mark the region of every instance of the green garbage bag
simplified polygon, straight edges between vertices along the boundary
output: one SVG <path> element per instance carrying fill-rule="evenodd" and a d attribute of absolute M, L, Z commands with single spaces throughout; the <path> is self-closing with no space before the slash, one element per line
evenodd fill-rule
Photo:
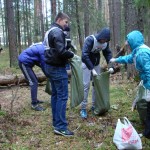
<path fill-rule="evenodd" d="M 101 115 L 108 111 L 110 108 L 110 102 L 109 87 L 109 79 L 110 73 L 108 72 L 104 72 L 99 75 L 93 77 L 93 79 L 95 90 L 95 98 L 96 96 L 95 105 L 94 114 L 97 115 Z"/>
<path fill-rule="evenodd" d="M 136 99 L 137 112 L 138 110 L 139 117 L 142 123 L 145 123 L 146 119 L 147 109 L 147 101 L 145 99 L 146 94 L 146 90 L 143 86 L 142 80 L 138 86 L 138 88 L 136 97 L 135 101 Z"/>
<path fill-rule="evenodd" d="M 51 84 L 48 78 L 47 80 L 46 87 L 45 88 L 45 92 L 49 94 L 50 96 L 52 93 Z"/>
<path fill-rule="evenodd" d="M 82 66 L 82 62 L 80 57 L 76 55 L 70 60 L 71 70 L 71 79 L 70 83 L 71 87 L 71 99 L 70 104 L 71 108 L 73 108 L 77 106 L 83 101 L 84 95 L 83 77 Z"/>

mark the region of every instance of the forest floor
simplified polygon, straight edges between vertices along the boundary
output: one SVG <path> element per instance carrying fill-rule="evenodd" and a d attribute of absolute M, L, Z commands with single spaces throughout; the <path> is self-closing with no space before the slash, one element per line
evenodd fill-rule
<path fill-rule="evenodd" d="M 90 150 L 94 149 L 107 150 L 115 150 L 117 149 L 113 141 L 113 137 L 116 125 L 117 119 L 125 116 L 131 121 L 138 133 L 142 132 L 144 127 L 141 125 L 139 117 L 137 111 L 132 112 L 131 109 L 132 102 L 134 98 L 135 92 L 136 83 L 130 80 L 122 79 L 120 74 L 116 74 L 111 77 L 110 88 L 110 98 L 111 108 L 108 113 L 102 116 L 96 116 L 90 111 L 91 105 L 91 92 L 89 96 L 88 113 L 88 118 L 83 120 L 79 115 L 80 107 L 76 107 L 75 109 L 71 109 L 69 103 L 70 100 L 68 100 L 67 111 L 67 117 L 69 124 L 69 129 L 75 132 L 75 135 L 72 137 L 66 137 L 55 135 L 53 132 L 51 111 L 50 104 L 50 97 L 45 91 L 45 84 L 39 86 L 38 94 L 38 98 L 46 102 L 42 105 L 47 109 L 42 112 L 37 112 L 31 109 L 30 102 L 30 91 L 28 86 L 1 87 L 0 88 L 0 102 L 1 106 L 0 111 L 0 149 L 3 150 L 53 150 L 57 149 L 62 150 Z M 150 141 L 142 136 L 143 149 L 146 150 L 150 148 Z"/>

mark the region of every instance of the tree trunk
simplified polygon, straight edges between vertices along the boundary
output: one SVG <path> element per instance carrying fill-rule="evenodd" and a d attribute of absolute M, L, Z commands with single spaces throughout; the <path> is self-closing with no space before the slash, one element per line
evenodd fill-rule
<path fill-rule="evenodd" d="M 40 9 L 40 22 L 41 26 L 40 24 L 41 30 L 41 42 L 44 38 L 44 27 L 43 14 L 42 5 L 42 1 L 40 0 L 40 7 L 39 5 Z"/>
<path fill-rule="evenodd" d="M 149 27 L 148 30 L 147 33 L 148 31 L 148 36 L 147 43 L 146 43 L 150 48 L 150 34 Z M 149 26 L 150 24 L 150 19 L 148 19 L 147 21 L 148 28 Z M 150 18 L 150 10 L 148 10 L 148 18 Z"/>
<path fill-rule="evenodd" d="M 6 1 L 6 8 L 7 16 L 8 32 L 9 47 L 10 63 L 10 67 L 15 66 L 17 66 L 18 62 L 17 59 L 18 61 L 17 43 L 16 45 L 17 40 L 16 39 L 16 32 L 15 27 L 14 16 L 13 5 L 13 1 L 7 0 Z"/>
<path fill-rule="evenodd" d="M 47 6 L 46 4 L 45 8 L 46 6 L 45 11 L 45 17 L 46 15 L 45 20 L 45 31 L 47 31 L 49 27 L 48 22 L 48 17 L 47 13 L 48 15 Z M 48 0 L 45 0 L 45 5 L 47 1 Z M 44 32 L 44 34 L 45 34 L 45 33 Z"/>
<path fill-rule="evenodd" d="M 23 0 L 23 31 L 22 31 L 24 36 L 22 37 L 22 41 L 23 45 L 27 46 L 26 33 L 26 15 L 24 14 L 26 14 L 25 10 L 25 6 L 26 0 Z"/>
<path fill-rule="evenodd" d="M 51 22 L 53 22 L 56 15 L 56 0 L 50 0 L 51 2 Z"/>
<path fill-rule="evenodd" d="M 8 29 L 7 16 L 6 3 L 6 1 L 4 1 L 4 5 L 5 17 L 5 44 L 6 42 L 5 46 L 8 47 Z"/>
<path fill-rule="evenodd" d="M 84 26 L 85 36 L 86 38 L 89 34 L 89 9 L 88 11 L 87 7 L 89 4 L 89 0 L 85 0 L 83 1 L 84 15 Z"/>
<path fill-rule="evenodd" d="M 123 0 L 124 7 L 125 25 L 125 31 L 126 35 L 133 30 L 139 29 L 138 28 L 138 21 L 137 10 L 134 4 L 134 0 Z M 127 78 L 133 77 L 137 75 L 137 72 L 133 63 L 132 65 L 128 64 L 127 66 Z"/>
<path fill-rule="evenodd" d="M 39 12 L 39 0 L 34 0 L 34 43 L 38 41 L 39 31 L 38 32 L 39 26 L 39 20 L 38 16 Z"/>
<path fill-rule="evenodd" d="M 30 0 L 27 0 L 25 4 L 26 15 L 25 16 L 26 20 L 25 18 L 26 22 L 28 22 L 28 24 L 26 25 L 27 39 L 27 45 L 30 46 L 32 42 L 31 39 L 29 28 L 31 24 L 30 24 L 29 20 L 30 12 Z M 28 7 L 29 5 L 29 9 Z"/>
<path fill-rule="evenodd" d="M 111 33 L 112 38 L 111 36 L 112 40 L 111 41 L 111 46 L 114 51 L 113 52 L 114 56 L 117 52 L 116 50 L 115 52 L 116 46 L 117 45 L 121 46 L 120 45 L 121 43 L 120 39 L 121 41 L 121 1 L 119 0 L 109 0 L 109 8 L 110 12 L 109 10 L 110 20 L 110 28 L 112 35 Z"/>
<path fill-rule="evenodd" d="M 17 0 L 16 5 L 16 9 L 17 7 L 16 12 L 16 14 L 17 18 L 16 16 L 17 22 L 16 20 L 17 24 L 17 37 L 18 51 L 20 55 L 21 51 L 21 41 L 20 28 L 20 18 L 19 5 L 19 0 Z"/>
<path fill-rule="evenodd" d="M 82 39 L 81 31 L 79 17 L 80 19 L 79 15 L 78 6 L 78 0 L 75 0 L 75 2 L 76 14 L 75 13 L 76 17 L 77 27 L 79 38 L 80 49 L 82 49 L 83 44 Z"/>
<path fill-rule="evenodd" d="M 1 42 L 5 45 L 6 45 L 5 40 L 5 34 L 4 29 L 5 29 L 4 16 L 4 11 L 2 5 L 2 1 L 0 0 L 0 6 L 1 16 L 2 20 L 1 18 L 2 22 L 2 37 Z"/>
<path fill-rule="evenodd" d="M 15 85 L 24 83 L 28 83 L 26 79 L 25 79 L 23 74 L 19 74 L 21 75 L 10 75 L 0 76 L 0 86 L 2 86 Z M 40 73 L 36 73 L 37 78 L 39 83 L 44 82 L 42 81 L 46 81 L 47 78 L 46 77 L 42 72 L 38 72 Z"/>

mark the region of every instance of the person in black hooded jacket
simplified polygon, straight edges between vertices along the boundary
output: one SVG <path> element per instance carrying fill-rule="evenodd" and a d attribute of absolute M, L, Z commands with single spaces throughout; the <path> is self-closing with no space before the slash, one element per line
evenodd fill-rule
<path fill-rule="evenodd" d="M 90 35 L 87 37 L 86 37 L 82 50 L 82 61 L 83 75 L 84 93 L 84 98 L 81 104 L 81 109 L 80 114 L 82 118 L 87 118 L 87 113 L 86 108 L 87 104 L 88 94 L 90 86 L 91 74 L 94 76 L 95 76 L 98 74 L 100 74 L 100 64 L 99 66 L 100 60 L 100 51 L 102 51 L 107 63 L 107 65 L 112 57 L 112 53 L 109 47 L 110 36 L 110 32 L 109 28 L 103 28 L 103 29 L 98 32 L 98 33 L 94 35 Z M 92 110 L 94 110 L 95 96 L 95 92 L 94 87 L 93 85 L 92 94 Z M 109 68 L 109 72 L 112 73 L 114 72 L 113 68 Z"/>
<path fill-rule="evenodd" d="M 61 12 L 59 13 L 58 13 L 55 19 L 55 22 L 51 25 L 50 30 L 46 32 L 44 40 L 44 42 L 47 47 L 45 51 L 45 62 L 46 62 L 45 66 L 45 70 L 47 77 L 48 77 L 51 84 L 52 92 L 51 98 L 52 116 L 53 125 L 54 129 L 54 133 L 57 134 L 65 136 L 71 136 L 75 134 L 68 129 L 68 124 L 66 118 L 66 108 L 68 97 L 68 77 L 66 69 L 66 65 L 68 61 L 68 59 L 72 58 L 74 55 L 74 53 L 66 49 L 65 35 L 64 32 L 65 29 L 68 24 L 69 18 L 67 14 Z"/>

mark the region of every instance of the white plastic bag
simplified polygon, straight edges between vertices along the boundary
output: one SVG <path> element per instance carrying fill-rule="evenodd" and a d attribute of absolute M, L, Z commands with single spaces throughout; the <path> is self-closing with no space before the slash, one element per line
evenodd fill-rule
<path fill-rule="evenodd" d="M 117 125 L 115 131 L 113 139 L 113 141 L 119 150 L 124 149 L 133 149 L 131 150 L 136 149 L 142 149 L 142 143 L 140 138 L 138 134 L 130 122 L 125 116 L 123 119 L 123 120 L 118 119 Z"/>

